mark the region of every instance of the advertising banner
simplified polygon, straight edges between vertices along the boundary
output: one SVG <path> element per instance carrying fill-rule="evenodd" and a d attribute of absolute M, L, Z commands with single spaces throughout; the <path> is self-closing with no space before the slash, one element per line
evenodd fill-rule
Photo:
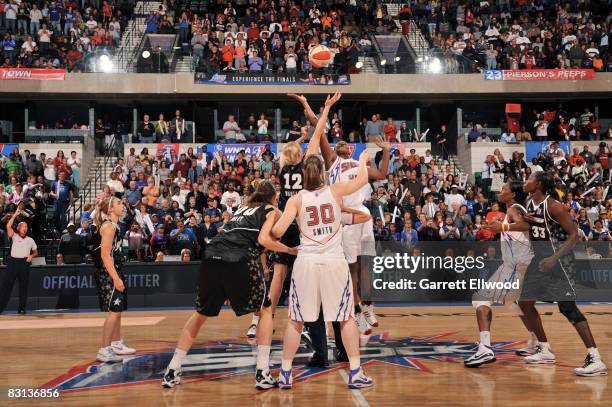
<path fill-rule="evenodd" d="M 350 85 L 350 76 L 347 74 L 343 75 L 311 73 L 303 73 L 295 74 L 281 73 L 245 72 L 245 73 L 230 71 L 210 74 L 203 72 L 196 72 L 194 76 L 194 84 L 201 84 L 245 85 Z"/>
<path fill-rule="evenodd" d="M 530 162 L 534 158 L 541 152 L 546 154 L 550 150 L 552 142 L 546 141 L 530 141 L 526 143 L 526 162 Z M 557 141 L 560 149 L 562 149 L 566 156 L 570 154 L 570 141 Z"/>
<path fill-rule="evenodd" d="M 65 80 L 66 72 L 64 69 L 42 69 L 20 68 L 0 68 L 0 80 Z"/>
<path fill-rule="evenodd" d="M 484 80 L 502 81 L 522 81 L 545 80 L 591 80 L 595 78 L 595 71 L 592 69 L 525 69 L 521 70 L 484 70 Z"/>

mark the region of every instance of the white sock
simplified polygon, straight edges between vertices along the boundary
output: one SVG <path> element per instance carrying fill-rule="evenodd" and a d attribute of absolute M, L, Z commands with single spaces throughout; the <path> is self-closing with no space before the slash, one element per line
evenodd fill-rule
<path fill-rule="evenodd" d="M 168 367 L 173 370 L 177 370 L 181 368 L 182 362 L 185 357 L 187 353 L 187 351 L 179 350 L 181 349 L 176 348 L 172 359 Z"/>
<path fill-rule="evenodd" d="M 490 347 L 491 346 L 491 342 L 490 331 L 481 331 L 480 334 L 480 344 Z"/>
<path fill-rule="evenodd" d="M 292 368 L 292 360 L 285 360 L 283 359 L 281 364 L 282 370 L 286 371 L 290 371 Z"/>
<path fill-rule="evenodd" d="M 256 369 L 265 371 L 269 369 L 269 361 L 271 346 L 269 345 L 257 345 L 257 358 Z"/>
<path fill-rule="evenodd" d="M 258 324 L 260 317 L 257 315 L 253 315 L 251 324 L 254 325 L 258 325 Z"/>
<path fill-rule="evenodd" d="M 360 368 L 360 357 L 349 357 L 349 360 L 350 370 L 355 370 Z"/>
<path fill-rule="evenodd" d="M 591 347 L 593 348 L 587 348 L 588 353 L 594 356 L 599 357 L 600 357 L 600 355 L 598 349 L 595 347 Z"/>
<path fill-rule="evenodd" d="M 533 331 L 529 331 L 529 335 L 528 344 L 529 347 L 534 346 L 538 343 L 537 337 Z"/>
<path fill-rule="evenodd" d="M 111 342 L 111 346 L 115 345 L 119 346 L 121 342 L 121 340 L 117 340 L 119 341 L 113 341 Z"/>

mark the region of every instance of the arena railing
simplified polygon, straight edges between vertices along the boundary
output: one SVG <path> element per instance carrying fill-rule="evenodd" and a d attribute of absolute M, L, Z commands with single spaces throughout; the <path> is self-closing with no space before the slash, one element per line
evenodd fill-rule
<path fill-rule="evenodd" d="M 38 257 L 44 257 L 47 264 L 56 264 L 58 249 L 58 243 L 59 242 L 55 241 L 46 245 L 37 245 Z M 11 248 L 9 245 L 4 247 L 0 247 L 0 265 L 7 265 L 7 260 L 10 255 Z"/>
<path fill-rule="evenodd" d="M 87 203 L 94 203 L 95 201 L 97 191 L 102 189 L 110 177 L 109 166 L 116 158 L 117 154 L 117 142 L 114 137 L 111 144 L 107 146 L 104 157 L 103 158 L 93 172 L 93 176 L 89 178 L 83 187 L 79 189 L 79 194 L 67 211 L 67 218 L 78 226 L 80 223 L 80 217 Z"/>

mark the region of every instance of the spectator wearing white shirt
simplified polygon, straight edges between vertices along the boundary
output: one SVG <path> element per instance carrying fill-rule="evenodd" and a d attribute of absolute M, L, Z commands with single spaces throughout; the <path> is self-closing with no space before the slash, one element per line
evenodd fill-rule
<path fill-rule="evenodd" d="M 536 136 L 537 140 L 541 141 L 545 141 L 547 139 L 548 135 L 548 127 L 550 123 L 544 119 L 543 115 L 540 115 L 539 119 L 534 123 L 534 128 L 536 128 Z"/>
<path fill-rule="evenodd" d="M 49 46 L 51 41 L 52 33 L 47 27 L 47 26 L 44 22 L 41 29 L 38 32 L 38 38 L 40 53 L 42 55 L 44 55 Z"/>
<path fill-rule="evenodd" d="M 230 197 L 233 201 L 234 206 L 240 206 L 242 203 L 242 201 L 239 193 L 234 190 L 235 187 L 233 183 L 229 182 L 227 187 L 227 191 L 224 192 L 221 198 L 221 205 L 222 205 L 226 206 L 228 202 L 227 202 Z"/>
<path fill-rule="evenodd" d="M 240 128 L 235 120 L 235 115 L 230 114 L 227 121 L 223 124 L 223 130 L 225 134 L 225 140 L 228 144 L 236 141 L 236 133 L 240 132 Z"/>
<path fill-rule="evenodd" d="M 31 36 L 28 36 L 26 40 L 22 45 L 21 48 L 23 49 L 27 52 L 33 52 L 37 44 L 33 40 Z"/>
<path fill-rule="evenodd" d="M 451 193 L 449 194 L 445 194 L 445 201 L 444 201 L 448 208 L 453 208 L 453 205 L 456 204 L 458 208 L 459 207 L 465 204 L 465 199 L 463 195 L 459 193 L 458 192 L 458 185 L 454 184 L 451 187 Z"/>
<path fill-rule="evenodd" d="M 34 35 L 35 34 L 40 30 L 40 22 L 43 18 L 42 14 L 36 3 L 33 3 L 29 14 L 30 20 L 30 33 Z"/>
<path fill-rule="evenodd" d="M 120 181 L 118 179 L 117 173 L 113 172 L 112 174 L 111 172 L 111 179 L 107 182 L 107 186 L 108 186 L 114 191 L 115 195 L 119 198 L 121 198 L 125 192 L 123 183 Z"/>

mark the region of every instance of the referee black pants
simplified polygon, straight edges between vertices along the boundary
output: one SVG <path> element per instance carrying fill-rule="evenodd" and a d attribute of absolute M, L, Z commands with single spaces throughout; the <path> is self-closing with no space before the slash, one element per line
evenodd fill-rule
<path fill-rule="evenodd" d="M 16 279 L 19 279 L 19 310 L 25 310 L 27 302 L 27 295 L 30 267 L 30 263 L 24 258 L 18 258 L 8 257 L 7 262 L 6 274 L 0 289 L 0 312 L 3 312 L 10 299 L 11 293 Z"/>
<path fill-rule="evenodd" d="M 323 309 L 321 308 L 317 321 L 313 322 L 306 322 L 305 324 L 311 337 L 312 342 L 312 346 L 314 353 L 313 357 L 328 360 L 328 350 L 326 329 L 326 325 L 324 320 Z M 334 332 L 336 348 L 339 353 L 346 354 L 341 335 L 340 322 L 332 322 Z"/>

